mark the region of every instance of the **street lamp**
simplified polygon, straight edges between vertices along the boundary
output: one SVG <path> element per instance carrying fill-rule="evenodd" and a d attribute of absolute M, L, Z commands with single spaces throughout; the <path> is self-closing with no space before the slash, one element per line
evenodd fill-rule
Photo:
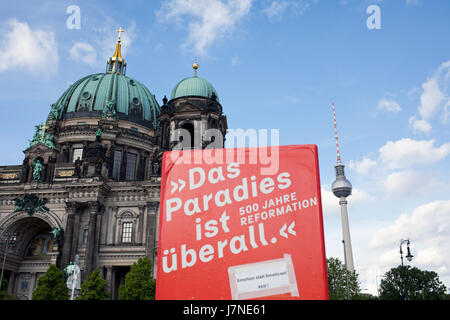
<path fill-rule="evenodd" d="M 400 249 L 401 261 L 403 277 L 404 285 L 404 298 L 405 300 L 409 300 L 407 289 L 407 279 L 406 274 L 404 269 L 403 258 L 403 254 L 402 247 L 405 242 L 407 245 L 407 253 L 406 258 L 409 262 L 412 261 L 413 257 L 413 256 L 410 251 L 410 246 L 409 248 L 410 243 L 409 239 L 403 240 L 403 238 L 400 242 Z"/>
<path fill-rule="evenodd" d="M 9 233 L 11 234 L 5 233 L 7 234 L 4 234 L 2 238 L 3 238 L 1 242 L 4 244 L 4 253 L 1 271 L 0 278 L 0 289 L 3 281 L 4 271 L 4 270 L 6 259 L 6 258 L 8 251 L 8 247 L 9 245 L 14 243 L 16 239 L 16 234 L 14 233 Z"/>

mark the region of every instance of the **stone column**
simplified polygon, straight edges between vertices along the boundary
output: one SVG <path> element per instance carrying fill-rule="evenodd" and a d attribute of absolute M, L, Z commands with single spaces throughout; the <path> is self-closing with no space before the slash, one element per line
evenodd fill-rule
<path fill-rule="evenodd" d="M 145 218 L 144 217 L 146 205 L 139 205 L 138 208 L 139 208 L 138 227 L 136 238 L 136 240 L 137 244 L 141 244 L 140 245 L 144 243 L 145 239 L 143 235 L 143 230 L 144 222 Z"/>
<path fill-rule="evenodd" d="M 112 268 L 112 266 L 111 265 L 107 265 L 106 268 L 106 274 L 105 279 L 107 283 L 106 290 L 106 291 L 110 293 L 110 299 L 113 299 L 112 291 L 113 285 Z"/>
<path fill-rule="evenodd" d="M 99 251 L 101 241 L 102 221 L 105 209 L 106 208 L 102 205 L 100 205 L 100 206 L 97 213 L 96 230 L 95 229 L 96 234 L 95 243 L 95 248 L 96 248 L 94 256 L 94 263 L 96 266 L 97 258 L 97 254 Z"/>
<path fill-rule="evenodd" d="M 7 291 L 10 295 L 11 294 L 15 293 L 16 275 L 16 272 L 11 271 L 8 282 L 8 286 Z"/>
<path fill-rule="evenodd" d="M 35 289 L 37 285 L 37 276 L 36 272 L 31 272 L 31 278 L 29 283 L 28 294 L 28 299 L 31 300 L 32 300 L 32 294 Z"/>
<path fill-rule="evenodd" d="M 124 146 L 122 150 L 122 157 L 120 173 L 120 179 L 118 180 L 125 181 L 126 179 L 126 175 L 127 161 L 128 147 L 126 146 Z"/>
<path fill-rule="evenodd" d="M 159 202 L 147 202 L 147 213 L 146 248 L 146 254 L 152 262 L 154 266 L 154 258 L 156 254 L 155 252 L 156 246 L 156 221 L 157 213 L 159 206 Z"/>
<path fill-rule="evenodd" d="M 109 217 L 108 221 L 109 221 L 108 231 L 107 240 L 107 245 L 111 245 L 115 244 L 116 223 L 116 217 L 118 210 L 118 206 L 113 206 L 109 208 L 109 214 L 108 212 Z"/>
<path fill-rule="evenodd" d="M 64 235 L 64 239 L 62 251 L 61 263 L 61 267 L 64 268 L 69 264 L 72 255 L 72 241 L 74 233 L 74 224 L 75 218 L 79 204 L 75 202 L 66 202 L 67 220 Z"/>
<path fill-rule="evenodd" d="M 86 277 L 89 273 L 91 273 L 93 269 L 94 260 L 94 255 L 98 252 L 96 244 L 97 243 L 96 238 L 97 217 L 100 207 L 100 203 L 96 201 L 92 201 L 88 203 L 90 213 L 89 214 L 88 235 L 88 239 L 86 248 L 85 263 L 85 273 Z"/>

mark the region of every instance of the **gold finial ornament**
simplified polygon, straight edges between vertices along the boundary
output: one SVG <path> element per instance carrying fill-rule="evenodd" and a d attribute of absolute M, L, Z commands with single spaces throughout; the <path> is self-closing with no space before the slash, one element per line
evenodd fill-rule
<path fill-rule="evenodd" d="M 193 65 L 192 66 L 193 70 L 194 68 L 194 75 L 197 75 L 197 70 L 199 67 L 199 63 L 198 65 L 197 59 L 196 59 Z"/>
<path fill-rule="evenodd" d="M 115 32 L 118 32 L 118 38 L 116 46 L 115 52 L 112 58 L 113 58 L 113 60 L 123 61 L 123 59 L 121 55 L 121 34 L 126 31 L 124 31 L 121 27 Z"/>
<path fill-rule="evenodd" d="M 116 32 L 118 33 L 118 39 L 116 45 L 115 51 L 112 57 L 109 58 L 107 63 L 107 67 L 106 69 L 108 73 L 118 73 L 125 74 L 126 68 L 126 63 L 122 56 L 121 51 L 121 37 L 123 32 L 125 32 L 122 28 L 121 26 Z"/>

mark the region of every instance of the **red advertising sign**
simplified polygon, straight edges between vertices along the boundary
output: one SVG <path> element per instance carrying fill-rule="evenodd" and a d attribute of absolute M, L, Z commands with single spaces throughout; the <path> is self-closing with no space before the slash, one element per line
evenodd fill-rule
<path fill-rule="evenodd" d="M 266 148 L 252 148 L 178 151 L 166 152 L 163 157 L 156 289 L 156 299 L 309 299 L 328 299 L 327 275 L 324 242 L 317 147 L 313 145 L 283 146 L 270 150 L 270 159 Z"/>

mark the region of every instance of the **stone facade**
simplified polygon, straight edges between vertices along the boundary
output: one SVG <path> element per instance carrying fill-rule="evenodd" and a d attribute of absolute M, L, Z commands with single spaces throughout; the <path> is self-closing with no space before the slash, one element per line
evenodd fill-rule
<path fill-rule="evenodd" d="M 112 299 L 117 299 L 119 286 L 124 283 L 125 274 L 129 271 L 131 265 L 141 257 L 148 256 L 154 264 L 153 276 L 156 277 L 156 252 L 157 248 L 161 173 L 161 158 L 164 151 L 170 150 L 180 141 L 175 129 L 184 129 L 197 135 L 195 148 L 204 148 L 214 140 L 219 148 L 223 146 L 227 125 L 226 117 L 222 113 L 222 107 L 215 97 L 192 96 L 173 99 L 169 101 L 165 98 L 157 118 L 158 126 L 148 125 L 142 121 L 133 121 L 133 117 L 118 113 L 113 117 L 107 117 L 96 111 L 87 112 L 85 108 L 76 113 L 62 110 L 59 117 L 50 117 L 43 127 L 37 129 L 35 143 L 24 151 L 25 156 L 22 165 L 0 166 L 0 235 L 3 240 L 0 249 L 0 257 L 5 259 L 4 276 L 8 281 L 8 292 L 22 299 L 30 299 L 39 277 L 45 273 L 50 264 L 54 264 L 63 270 L 78 254 L 83 281 L 96 267 L 100 267 L 100 273 L 107 282 Z M 17 199 L 23 200 L 26 195 L 34 195 L 40 199 L 46 199 L 44 209 L 27 212 L 17 206 Z M 58 243 L 52 233 L 53 228 L 63 230 L 62 240 Z M 45 134 L 52 138 L 53 145 L 39 140 Z M 207 133 L 207 129 L 217 129 L 217 140 Z M 42 163 L 42 170 L 36 170 L 36 162 Z"/>

